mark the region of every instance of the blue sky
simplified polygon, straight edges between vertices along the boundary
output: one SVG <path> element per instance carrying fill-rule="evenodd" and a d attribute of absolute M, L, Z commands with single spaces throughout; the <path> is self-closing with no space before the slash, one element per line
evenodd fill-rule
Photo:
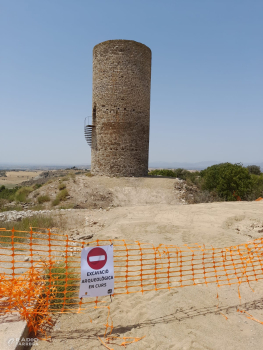
<path fill-rule="evenodd" d="M 111 39 L 128 39 L 141 42 L 150 47 L 152 52 L 151 116 L 150 133 L 150 161 L 182 162 L 221 161 L 254 163 L 263 161 L 263 0 L 257 0 L 109 0 L 0 0 L 0 130 L 0 163 L 63 164 L 90 164 L 90 149 L 84 138 L 83 129 L 84 118 L 91 114 L 92 90 L 92 51 L 94 46 L 100 42 Z"/>

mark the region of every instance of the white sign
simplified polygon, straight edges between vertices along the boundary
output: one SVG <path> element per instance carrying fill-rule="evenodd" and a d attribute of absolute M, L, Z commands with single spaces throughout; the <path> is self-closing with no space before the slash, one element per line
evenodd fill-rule
<path fill-rule="evenodd" d="M 81 254 L 81 276 L 79 296 L 80 298 L 85 297 L 94 297 L 101 296 L 110 295 L 114 293 L 114 276 L 113 253 L 113 245 L 108 246 L 90 247 L 83 248 Z"/>

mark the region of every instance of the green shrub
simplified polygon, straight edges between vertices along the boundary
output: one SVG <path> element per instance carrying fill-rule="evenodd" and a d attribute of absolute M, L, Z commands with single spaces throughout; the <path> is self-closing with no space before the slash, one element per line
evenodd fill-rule
<path fill-rule="evenodd" d="M 50 197 L 47 195 L 41 195 L 43 196 L 39 196 L 38 199 L 38 203 L 41 204 L 45 202 L 46 202 L 50 201 Z"/>
<path fill-rule="evenodd" d="M 191 172 L 185 169 L 179 168 L 174 170 L 175 176 L 175 177 L 180 179 L 183 180 L 187 181 L 188 184 L 192 184 L 190 183 L 197 185 L 199 184 L 200 174 L 200 172 L 198 171 L 193 171 Z"/>
<path fill-rule="evenodd" d="M 79 279 L 74 272 L 74 270 L 66 267 L 65 263 L 61 262 L 54 265 L 54 266 L 46 270 L 44 277 L 46 281 L 46 286 L 50 291 L 52 287 L 55 287 L 55 291 L 51 294 L 52 296 L 49 307 L 51 311 L 55 309 L 70 308 L 73 306 L 69 304 L 74 302 L 78 298 L 76 291 L 78 288 Z M 50 272 L 55 279 L 54 283 L 50 282 Z M 64 297 L 66 297 L 65 301 L 64 305 Z"/>
<path fill-rule="evenodd" d="M 19 211 L 23 210 L 23 207 L 20 205 L 13 205 L 9 204 L 9 201 L 5 199 L 1 199 L 0 197 L 0 212 L 15 210 L 13 211 Z"/>
<path fill-rule="evenodd" d="M 89 170 L 85 175 L 88 177 L 93 177 L 93 175 Z"/>
<path fill-rule="evenodd" d="M 261 174 L 260 166 L 252 165 L 248 166 L 247 167 L 247 168 L 250 174 L 259 175 Z"/>
<path fill-rule="evenodd" d="M 65 189 L 66 188 L 66 184 L 62 182 L 62 183 L 59 184 L 58 189 L 61 190 Z"/>
<path fill-rule="evenodd" d="M 38 205 L 35 205 L 32 207 L 31 208 L 32 211 L 36 211 L 43 210 L 46 208 L 41 204 L 36 204 Z"/>
<path fill-rule="evenodd" d="M 58 197 L 60 201 L 66 200 L 66 198 L 69 194 L 67 190 L 68 189 L 65 189 L 61 190 L 57 195 L 57 199 Z"/>
<path fill-rule="evenodd" d="M 62 181 L 66 181 L 66 182 L 70 180 L 70 176 L 69 175 L 65 175 L 64 177 L 63 175 Z"/>
<path fill-rule="evenodd" d="M 148 175 L 153 176 L 162 176 L 173 177 L 178 178 L 182 180 L 186 180 L 188 183 L 189 184 L 193 183 L 191 184 L 199 185 L 200 180 L 200 174 L 198 171 L 194 172 L 191 172 L 187 170 L 182 168 L 179 168 L 174 170 L 164 169 L 156 169 L 148 173 Z"/>
<path fill-rule="evenodd" d="M 250 195 L 249 193 L 246 199 L 249 200 L 255 200 L 260 197 L 263 197 L 263 174 L 259 175 L 257 175 L 251 174 L 252 184 L 252 189 Z"/>
<path fill-rule="evenodd" d="M 15 230 L 19 230 L 24 231 L 29 230 L 30 226 L 31 227 L 50 228 L 55 226 L 55 222 L 53 218 L 50 216 L 39 215 L 35 215 L 33 216 L 24 218 L 20 221 L 10 222 L 5 222 L 3 226 L 7 229 L 11 229 L 14 227 Z"/>
<path fill-rule="evenodd" d="M 62 201 L 66 200 L 66 198 L 69 194 L 67 190 L 68 189 L 64 189 L 60 191 L 57 195 L 55 199 L 53 200 L 52 205 L 55 206 L 57 205 Z"/>
<path fill-rule="evenodd" d="M 0 186 L 0 199 L 5 199 L 9 201 L 10 202 L 12 202 L 15 198 L 15 193 L 18 191 L 19 187 L 17 187 L 10 189 L 6 188 L 3 184 L 3 186 Z"/>
<path fill-rule="evenodd" d="M 202 190 L 215 191 L 219 197 L 227 201 L 232 201 L 236 200 L 236 196 L 240 196 L 242 200 L 246 199 L 248 195 L 252 192 L 252 181 L 251 176 L 247 168 L 244 168 L 241 164 L 221 163 L 223 164 L 214 165 L 200 172 L 202 179 Z"/>
<path fill-rule="evenodd" d="M 60 202 L 60 200 L 56 197 L 52 202 L 52 206 L 55 206 L 59 204 Z"/>
<path fill-rule="evenodd" d="M 43 184 L 34 184 L 33 188 L 34 186 L 34 190 L 38 189 L 43 186 L 41 185 Z"/>
<path fill-rule="evenodd" d="M 74 204 L 72 203 L 67 203 L 69 204 L 62 205 L 58 208 L 60 209 L 73 209 L 74 208 Z"/>
<path fill-rule="evenodd" d="M 18 202 L 27 202 L 27 199 L 28 195 L 35 189 L 32 187 L 22 187 L 18 189 L 15 194 L 15 200 Z"/>
<path fill-rule="evenodd" d="M 177 178 L 184 180 L 186 180 L 188 173 L 190 173 L 190 172 L 182 168 L 178 168 L 174 170 L 175 176 Z"/>
<path fill-rule="evenodd" d="M 174 172 L 173 170 L 165 169 L 156 169 L 154 170 L 149 172 L 148 175 L 153 176 L 163 176 L 172 177 L 176 177 Z"/>

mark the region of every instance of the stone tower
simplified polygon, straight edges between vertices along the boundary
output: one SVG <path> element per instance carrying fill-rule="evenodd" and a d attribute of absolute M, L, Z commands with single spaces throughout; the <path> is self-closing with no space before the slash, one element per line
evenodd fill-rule
<path fill-rule="evenodd" d="M 151 50 L 146 46 L 138 42 L 127 40 L 109 40 L 96 45 L 93 50 L 93 83 L 92 118 L 91 157 L 91 173 L 95 175 L 124 176 L 146 176 L 148 171 L 150 105 L 151 63 Z"/>

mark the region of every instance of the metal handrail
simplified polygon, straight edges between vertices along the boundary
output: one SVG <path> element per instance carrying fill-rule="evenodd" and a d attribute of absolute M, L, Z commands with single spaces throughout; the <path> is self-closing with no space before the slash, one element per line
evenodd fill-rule
<path fill-rule="evenodd" d="M 86 118 L 85 116 L 84 123 L 84 127 L 88 126 L 87 125 L 92 125 L 92 116 L 87 116 Z M 87 117 L 88 119 L 88 124 L 86 123 Z M 91 119 L 91 124 L 89 123 L 90 117 Z"/>

